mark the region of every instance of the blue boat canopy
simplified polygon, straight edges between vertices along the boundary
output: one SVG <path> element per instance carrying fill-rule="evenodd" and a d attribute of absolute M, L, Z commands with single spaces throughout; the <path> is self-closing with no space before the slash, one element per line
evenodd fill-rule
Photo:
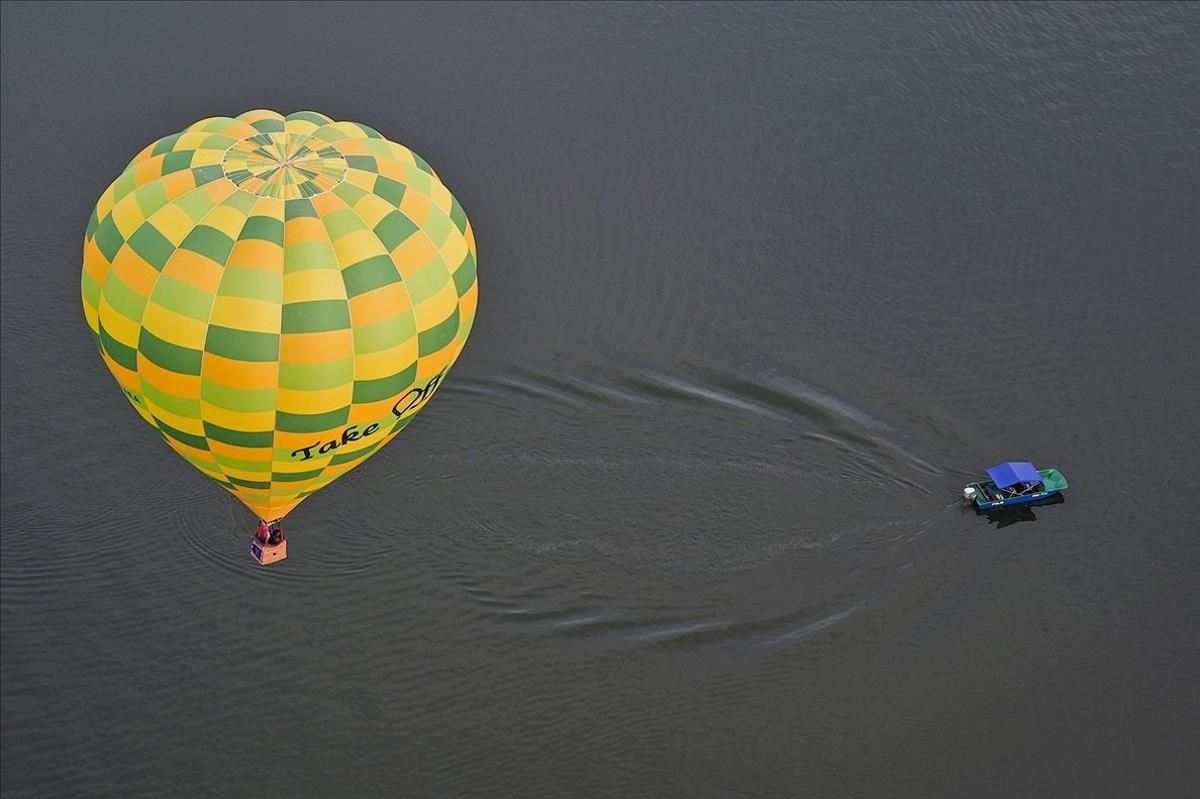
<path fill-rule="evenodd" d="M 1041 476 L 1033 464 L 1028 462 L 1006 462 L 990 468 L 987 471 L 989 476 L 999 488 L 1006 488 L 1019 483 L 1035 483 L 1041 481 Z"/>

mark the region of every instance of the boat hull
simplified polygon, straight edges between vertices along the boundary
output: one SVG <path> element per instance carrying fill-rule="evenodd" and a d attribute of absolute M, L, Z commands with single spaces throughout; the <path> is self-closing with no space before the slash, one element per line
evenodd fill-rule
<path fill-rule="evenodd" d="M 1008 498 L 998 501 L 982 501 L 982 495 L 977 495 L 974 504 L 977 509 L 986 511 L 998 508 L 1008 507 L 1027 504 L 1047 499 L 1062 494 L 1061 490 L 1039 492 Z"/>

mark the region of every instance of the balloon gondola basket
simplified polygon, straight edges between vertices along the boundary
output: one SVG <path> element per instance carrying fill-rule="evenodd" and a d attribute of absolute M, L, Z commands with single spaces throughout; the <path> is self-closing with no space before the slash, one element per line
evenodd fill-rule
<path fill-rule="evenodd" d="M 261 565 L 268 565 L 284 559 L 287 554 L 287 544 L 286 540 L 281 541 L 277 544 L 271 545 L 265 544 L 256 538 L 251 542 L 251 553 L 255 560 Z"/>
<path fill-rule="evenodd" d="M 261 565 L 268 565 L 284 559 L 287 555 L 287 540 L 282 528 L 282 522 L 276 521 L 271 523 L 269 530 L 265 527 L 251 540 L 251 554 L 255 561 Z"/>

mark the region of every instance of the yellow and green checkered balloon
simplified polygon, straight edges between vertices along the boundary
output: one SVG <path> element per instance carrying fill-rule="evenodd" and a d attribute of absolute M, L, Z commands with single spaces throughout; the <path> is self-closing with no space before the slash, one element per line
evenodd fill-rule
<path fill-rule="evenodd" d="M 430 398 L 464 347 L 478 305 L 474 233 L 461 206 L 422 157 L 365 126 L 306 111 L 283 115 L 258 109 L 237 116 L 205 119 L 145 147 L 100 197 L 85 231 L 82 280 L 83 310 L 101 355 L 135 409 L 176 451 L 266 519 L 282 517 L 306 497 L 360 463 L 403 429 Z"/>

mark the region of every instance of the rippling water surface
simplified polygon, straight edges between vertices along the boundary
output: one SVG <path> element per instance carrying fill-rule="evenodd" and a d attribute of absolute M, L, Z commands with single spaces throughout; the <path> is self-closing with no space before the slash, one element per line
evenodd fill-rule
<path fill-rule="evenodd" d="M 3 15 L 3 327 L 2 772 L 4 796 L 133 795 L 289 796 L 1171 796 L 1196 783 L 1200 731 L 1194 490 L 1200 386 L 1199 17 L 1196 5 L 739 5 L 216 6 L 5 5 Z M 392 446 L 291 514 L 289 559 L 261 570 L 246 555 L 250 514 L 166 448 L 128 408 L 90 344 L 78 301 L 81 232 L 95 197 L 144 143 L 203 117 L 255 108 L 311 109 L 368 123 L 426 156 L 469 210 L 479 240 L 482 305 L 471 343 L 437 399 Z M 955 503 L 961 486 L 986 464 L 1021 457 L 1060 468 L 1073 483 L 1065 503 L 981 518 Z"/>

